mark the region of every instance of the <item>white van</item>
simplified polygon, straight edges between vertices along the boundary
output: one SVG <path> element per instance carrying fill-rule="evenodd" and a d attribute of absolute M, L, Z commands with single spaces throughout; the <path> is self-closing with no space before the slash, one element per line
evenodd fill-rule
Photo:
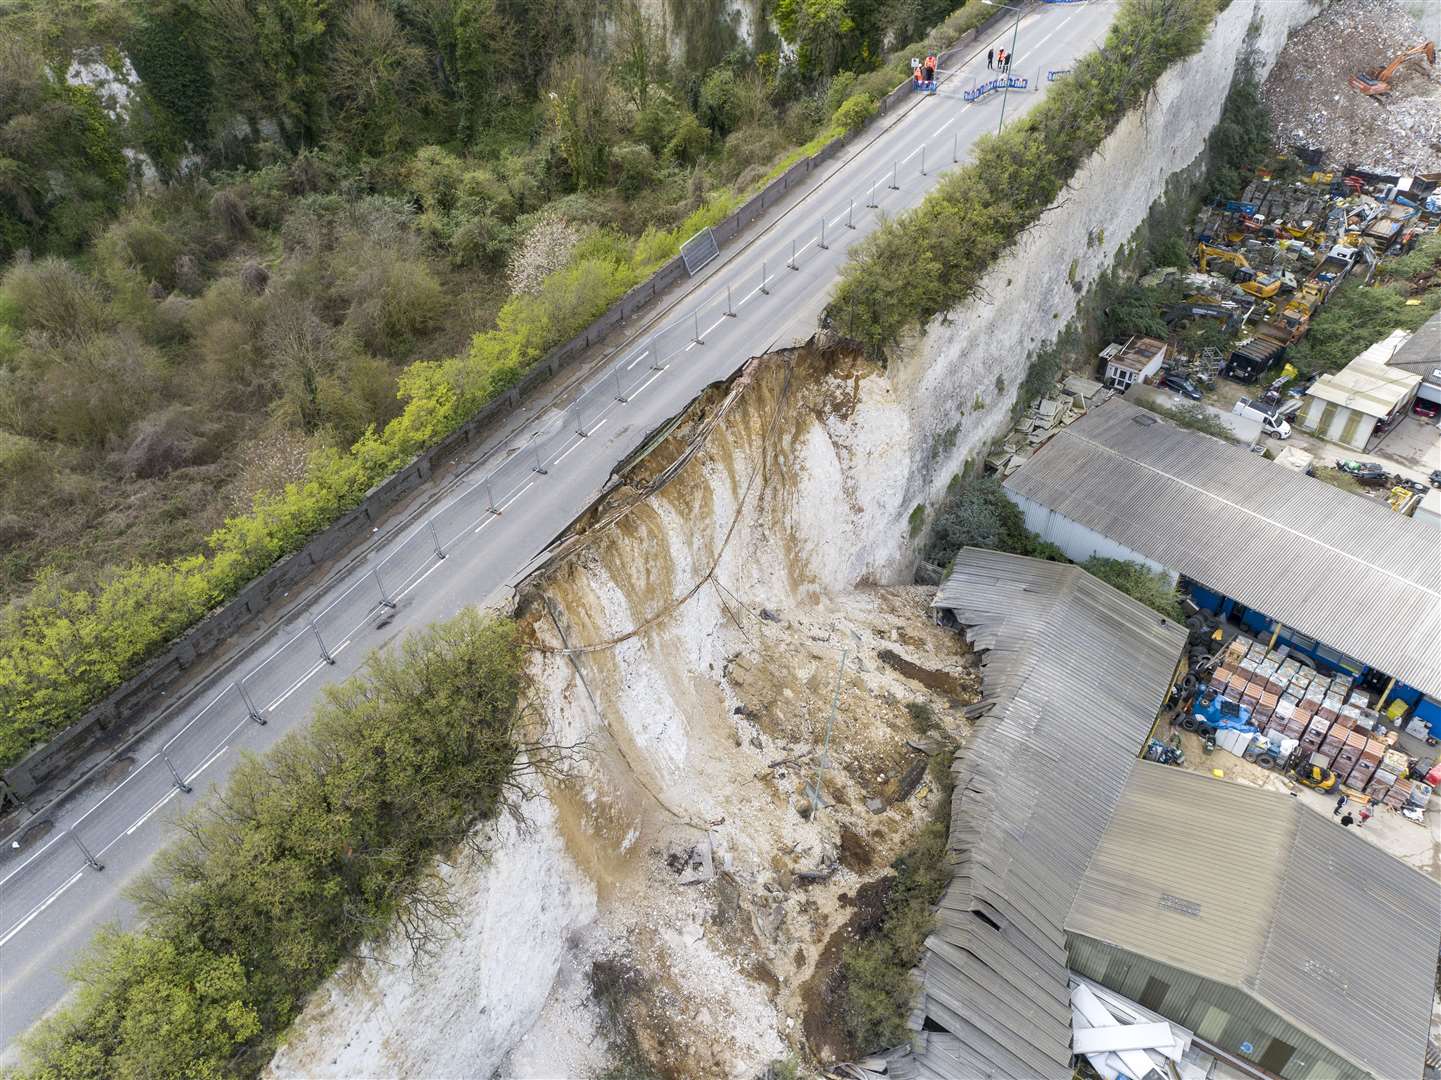
<path fill-rule="evenodd" d="M 1288 439 L 1292 433 L 1290 424 L 1282 417 L 1257 404 L 1253 404 L 1249 398 L 1241 397 L 1233 407 L 1233 413 L 1260 423 L 1263 435 L 1283 440 Z"/>

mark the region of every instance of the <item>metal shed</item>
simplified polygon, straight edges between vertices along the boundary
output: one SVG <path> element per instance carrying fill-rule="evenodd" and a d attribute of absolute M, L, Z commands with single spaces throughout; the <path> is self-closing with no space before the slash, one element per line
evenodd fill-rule
<path fill-rule="evenodd" d="M 1441 885 L 1285 793 L 1263 790 L 1143 761 L 1137 765 L 1088 867 L 1065 925 L 1073 969 L 1196 1031 L 1196 1037 L 1248 1058 L 1287 1080 L 1414 1080 L 1422 1074 L 1437 953 L 1441 946 Z"/>
<path fill-rule="evenodd" d="M 957 558 L 933 605 L 938 617 L 961 626 L 982 657 L 983 706 L 973 737 L 955 759 L 949 847 L 956 866 L 922 962 L 923 990 L 913 1026 L 926 1029 L 916 1063 L 921 1077 L 1070 1078 L 1070 1016 L 1064 919 L 1173 678 L 1186 637 L 1186 630 L 1074 566 L 967 548 Z"/>

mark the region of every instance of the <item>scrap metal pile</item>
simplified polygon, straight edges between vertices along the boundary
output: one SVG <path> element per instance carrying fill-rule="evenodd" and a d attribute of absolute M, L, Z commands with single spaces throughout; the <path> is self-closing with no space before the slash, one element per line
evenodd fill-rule
<path fill-rule="evenodd" d="M 1271 111 L 1273 142 L 1280 148 L 1303 148 L 1327 167 L 1347 169 L 1357 166 L 1378 171 L 1425 173 L 1441 171 L 1441 73 L 1425 59 L 1425 33 L 1396 0 L 1342 0 L 1293 33 L 1262 89 L 1262 98 Z M 1377 77 L 1388 71 L 1384 90 L 1377 93 Z"/>

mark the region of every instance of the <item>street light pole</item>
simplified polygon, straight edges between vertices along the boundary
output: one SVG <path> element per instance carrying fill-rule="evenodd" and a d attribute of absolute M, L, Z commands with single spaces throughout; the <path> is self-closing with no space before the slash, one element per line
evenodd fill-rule
<path fill-rule="evenodd" d="M 998 136 L 1002 130 L 1010 83 L 1009 66 L 1014 52 L 1018 34 L 1019 22 L 1022 12 L 1021 8 L 1010 4 L 998 3 L 993 0 L 982 0 L 983 5 L 995 7 L 1006 8 L 1016 11 L 1016 18 L 1013 27 L 1013 36 L 1011 49 L 1007 53 L 1005 74 L 1006 78 L 1006 84 L 1003 90 L 1003 101 L 998 122 Z"/>

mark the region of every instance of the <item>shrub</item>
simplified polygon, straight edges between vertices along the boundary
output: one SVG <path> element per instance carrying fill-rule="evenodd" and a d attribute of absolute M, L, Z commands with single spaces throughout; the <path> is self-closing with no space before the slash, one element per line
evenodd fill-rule
<path fill-rule="evenodd" d="M 901 334 L 973 294 L 999 253 L 1051 205 L 1065 183 L 1129 110 L 1139 103 L 1170 63 L 1195 51 L 1203 41 L 1214 10 L 1213 0 L 1125 0 L 1102 48 L 1079 59 L 1071 74 L 1013 127 L 978 140 L 973 164 L 947 175 L 919 207 L 890 221 L 854 251 L 829 306 L 834 320 L 854 318 L 854 335 L 877 353 L 900 339 Z M 911 267 L 906 275 L 894 273 L 902 264 Z"/>
<path fill-rule="evenodd" d="M 235 1077 L 255 1074 L 309 993 L 361 942 L 400 937 L 420 956 L 436 948 L 454 911 L 446 886 L 431 864 L 435 855 L 465 841 L 474 825 L 523 795 L 522 773 L 550 768 L 557 761 L 554 749 L 526 742 L 520 700 L 520 655 L 512 624 L 471 611 L 407 637 L 396 652 L 373 654 L 360 674 L 327 689 L 311 724 L 286 736 L 262 758 L 247 758 L 235 768 L 223 797 L 206 800 L 184 821 L 179 838 L 157 856 L 153 871 L 130 890 L 144 921 L 135 931 L 105 930 L 76 972 L 77 996 L 23 1041 L 27 1060 L 18 1074 L 26 1078 Z"/>
<path fill-rule="evenodd" d="M 916 990 L 910 973 L 920 958 L 926 937 L 934 924 L 934 910 L 951 876 L 946 859 L 947 828 L 943 819 L 928 823 L 910 847 L 892 863 L 895 875 L 890 884 L 880 928 L 846 947 L 840 963 L 845 985 L 842 1023 L 856 1046 L 869 1050 L 892 1047 L 907 1040 L 906 1022 Z"/>
<path fill-rule="evenodd" d="M 963 547 L 979 547 L 1030 555 L 1033 546 L 1021 512 L 1006 494 L 999 481 L 992 476 L 983 476 L 963 481 L 950 492 L 937 513 L 925 550 L 925 561 L 948 568 L 956 555 Z"/>
<path fill-rule="evenodd" d="M 1163 572 L 1151 570 L 1139 562 L 1106 558 L 1097 556 L 1089 559 L 1081 564 L 1086 571 L 1120 591 L 1176 622 L 1183 620 L 1174 582 Z"/>
<path fill-rule="evenodd" d="M 833 118 L 836 125 L 852 134 L 861 129 L 877 113 L 877 104 L 866 94 L 855 94 L 850 97 L 836 110 Z"/>

